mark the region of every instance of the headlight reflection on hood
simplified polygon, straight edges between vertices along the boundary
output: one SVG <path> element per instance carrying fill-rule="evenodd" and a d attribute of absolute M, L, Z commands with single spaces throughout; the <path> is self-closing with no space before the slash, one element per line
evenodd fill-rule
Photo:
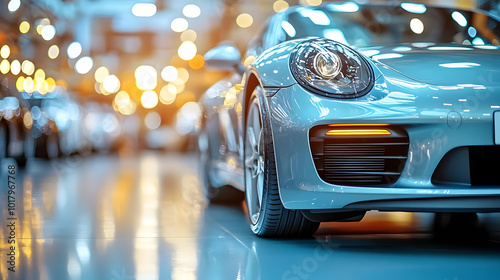
<path fill-rule="evenodd" d="M 358 54 L 350 48 L 340 43 L 326 39 L 312 39 L 300 43 L 293 51 L 291 57 L 291 66 L 292 72 L 296 80 L 303 86 L 313 92 L 321 95 L 342 98 L 353 98 L 361 96 L 367 93 L 371 88 L 373 84 L 373 72 L 369 64 Z"/>

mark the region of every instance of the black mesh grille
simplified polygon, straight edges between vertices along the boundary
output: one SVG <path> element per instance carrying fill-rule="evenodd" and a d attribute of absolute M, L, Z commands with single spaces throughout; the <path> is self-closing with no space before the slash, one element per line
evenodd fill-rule
<path fill-rule="evenodd" d="M 326 132 L 333 128 L 328 126 L 320 126 L 312 129 L 310 135 L 310 141 L 313 157 L 318 173 L 323 180 L 329 183 L 341 185 L 354 186 L 387 186 L 396 182 L 400 175 L 406 161 L 408 150 L 408 137 L 404 130 L 392 127 L 383 127 L 391 132 L 391 135 L 362 136 L 326 136 Z M 356 129 L 364 129 L 357 125 Z"/>

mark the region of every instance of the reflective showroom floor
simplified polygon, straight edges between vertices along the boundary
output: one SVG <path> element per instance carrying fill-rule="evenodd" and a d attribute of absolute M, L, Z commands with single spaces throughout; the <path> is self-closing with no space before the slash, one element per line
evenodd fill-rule
<path fill-rule="evenodd" d="M 312 239 L 265 239 L 254 236 L 247 225 L 243 205 L 229 206 L 208 206 L 203 200 L 197 175 L 197 161 L 194 155 L 163 155 L 150 152 L 134 157 L 103 156 L 97 155 L 83 159 L 77 157 L 62 159 L 52 162 L 30 161 L 26 170 L 18 169 L 16 176 L 16 236 L 17 240 L 15 272 L 8 272 L 7 256 L 9 252 L 7 220 L 7 172 L 10 161 L 4 160 L 2 164 L 0 203 L 2 216 L 0 279 L 228 279 L 500 279 L 500 215 L 480 215 L 482 233 L 473 237 L 439 242 L 429 231 L 432 221 L 431 214 L 386 213 L 370 212 L 362 223 L 325 223 Z"/>

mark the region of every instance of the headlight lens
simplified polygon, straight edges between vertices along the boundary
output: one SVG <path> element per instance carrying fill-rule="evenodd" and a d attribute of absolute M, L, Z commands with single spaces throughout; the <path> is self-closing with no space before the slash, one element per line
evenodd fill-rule
<path fill-rule="evenodd" d="M 373 70 L 363 57 L 362 57 L 349 47 L 334 41 L 326 39 L 312 39 L 300 43 L 294 50 L 291 56 L 291 64 L 292 72 L 296 80 L 309 90 L 322 95 L 340 98 L 353 98 L 361 96 L 367 93 L 371 88 L 373 84 Z"/>

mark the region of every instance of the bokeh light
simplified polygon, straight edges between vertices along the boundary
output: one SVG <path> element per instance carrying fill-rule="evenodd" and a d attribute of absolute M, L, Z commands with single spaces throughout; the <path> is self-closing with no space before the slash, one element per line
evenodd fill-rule
<path fill-rule="evenodd" d="M 253 23 L 253 18 L 250 14 L 246 13 L 243 13 L 237 16 L 239 17 L 236 18 L 236 22 L 239 27 L 244 28 L 250 27 Z"/>
<path fill-rule="evenodd" d="M 24 85 L 25 77 L 21 76 L 16 80 L 16 88 L 19 92 L 23 92 L 24 90 Z"/>
<path fill-rule="evenodd" d="M 43 39 L 47 41 L 51 40 L 55 37 L 56 33 L 56 30 L 54 26 L 52 25 L 45 25 L 41 30 L 41 35 Z"/>
<path fill-rule="evenodd" d="M 138 67 L 137 67 L 135 71 L 136 87 L 142 90 L 152 90 L 156 88 L 157 84 L 157 73 L 156 69 L 152 66 L 146 65 L 142 65 Z"/>
<path fill-rule="evenodd" d="M 37 69 L 34 75 L 34 78 L 38 80 L 45 80 L 46 76 L 45 71 L 42 69 Z"/>
<path fill-rule="evenodd" d="M 117 93 L 120 88 L 120 81 L 117 76 L 113 75 L 108 75 L 110 76 L 105 77 L 102 84 L 104 89 L 107 93 Z"/>
<path fill-rule="evenodd" d="M 93 65 L 93 60 L 92 58 L 88 56 L 84 56 L 77 61 L 75 65 L 75 70 L 80 74 L 86 74 L 92 69 Z"/>
<path fill-rule="evenodd" d="M 193 30 L 191 29 L 185 30 L 187 31 L 182 32 L 180 37 L 182 41 L 189 41 L 193 42 L 195 41 L 197 37 L 197 33 Z"/>
<path fill-rule="evenodd" d="M 109 76 L 109 71 L 106 67 L 102 66 L 98 68 L 97 68 L 94 74 L 94 76 L 95 80 L 99 83 L 103 83 L 105 79 L 105 78 Z"/>
<path fill-rule="evenodd" d="M 54 59 L 58 57 L 59 53 L 59 47 L 56 45 L 51 45 L 53 46 L 49 47 L 48 51 L 48 55 L 50 59 Z"/>
<path fill-rule="evenodd" d="M 175 32 L 182 32 L 188 29 L 189 25 L 186 19 L 182 18 L 175 18 L 171 23 L 171 29 Z"/>
<path fill-rule="evenodd" d="M 169 82 L 175 81 L 176 80 L 178 76 L 178 72 L 176 68 L 172 66 L 166 66 L 161 72 L 161 77 L 164 81 Z"/>
<path fill-rule="evenodd" d="M 160 102 L 166 105 L 170 105 L 171 104 L 175 101 L 177 93 L 176 87 L 174 85 L 170 84 L 169 84 L 161 88 L 160 95 Z"/>
<path fill-rule="evenodd" d="M 144 120 L 145 124 L 148 129 L 153 130 L 159 128 L 159 127 L 161 123 L 161 116 L 156 112 L 152 111 L 147 113 Z"/>
<path fill-rule="evenodd" d="M 9 12 L 13 13 L 14 12 L 18 10 L 20 8 L 21 2 L 20 0 L 10 0 L 8 4 L 8 8 Z"/>
<path fill-rule="evenodd" d="M 29 22 L 25 21 L 22 21 L 19 26 L 19 28 L 20 32 L 24 34 L 28 32 L 30 28 L 30 26 Z"/>
<path fill-rule="evenodd" d="M 131 101 L 129 94 L 125 91 L 119 91 L 115 96 L 114 101 L 116 105 L 120 108 L 120 107 L 124 107 L 128 106 Z"/>
<path fill-rule="evenodd" d="M 155 4 L 149 3 L 136 3 L 132 8 L 132 14 L 138 17 L 150 17 L 156 14 L 157 10 L 157 8 Z"/>
<path fill-rule="evenodd" d="M 204 65 L 205 61 L 203 56 L 201 55 L 196 55 L 192 58 L 194 59 L 189 60 L 189 66 L 193 69 L 201 69 Z"/>
<path fill-rule="evenodd" d="M 284 11 L 289 8 L 289 3 L 283 0 L 279 0 L 275 2 L 274 2 L 273 6 L 273 10 L 276 12 L 280 12 Z"/>
<path fill-rule="evenodd" d="M 20 73 L 21 69 L 21 65 L 19 61 L 18 60 L 14 60 L 13 62 L 12 60 L 11 67 L 11 73 L 14 75 L 18 75 Z"/>
<path fill-rule="evenodd" d="M 28 75 L 28 76 L 33 74 L 35 70 L 35 66 L 34 63 L 28 60 L 24 60 L 22 63 L 21 69 L 24 74 Z"/>
<path fill-rule="evenodd" d="M 5 74 L 7 74 L 10 70 L 10 64 L 8 60 L 4 59 L 0 64 L 0 73 Z"/>
<path fill-rule="evenodd" d="M 80 43 L 78 42 L 73 42 L 68 46 L 67 53 L 69 58 L 72 59 L 73 59 L 79 56 L 82 52 L 82 47 Z"/>
<path fill-rule="evenodd" d="M 158 96 L 156 92 L 152 91 L 144 91 L 141 96 L 141 102 L 142 106 L 146 109 L 151 109 L 157 106 L 158 102 Z"/>
<path fill-rule="evenodd" d="M 10 55 L 10 47 L 7 45 L 3 45 L 1 49 L 0 50 L 0 54 L 1 58 L 7 59 Z"/>
<path fill-rule="evenodd" d="M 191 60 L 195 56 L 197 52 L 197 48 L 195 44 L 193 42 L 189 41 L 185 41 L 179 46 L 178 51 L 178 56 L 182 59 L 187 61 Z"/>
<path fill-rule="evenodd" d="M 26 77 L 23 83 L 24 92 L 25 90 L 27 93 L 31 93 L 33 92 L 35 88 L 34 86 L 34 82 L 32 78 L 30 77 Z"/>
<path fill-rule="evenodd" d="M 189 74 L 188 70 L 182 67 L 178 67 L 177 69 L 178 73 L 178 77 L 185 83 L 189 80 Z"/>
<path fill-rule="evenodd" d="M 184 7 L 182 11 L 182 12 L 185 17 L 191 18 L 195 18 L 201 15 L 201 10 L 197 5 L 193 4 L 189 4 L 185 6 Z"/>

